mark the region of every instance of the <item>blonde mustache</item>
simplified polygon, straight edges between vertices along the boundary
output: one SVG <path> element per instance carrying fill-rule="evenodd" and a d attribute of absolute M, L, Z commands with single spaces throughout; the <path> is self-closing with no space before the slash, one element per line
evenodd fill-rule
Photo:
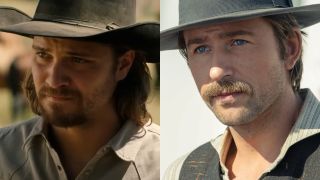
<path fill-rule="evenodd" d="M 224 80 L 217 82 L 213 82 L 209 84 L 204 87 L 202 95 L 205 100 L 207 101 L 211 99 L 213 97 L 222 96 L 220 95 L 235 93 L 244 93 L 250 95 L 250 96 L 253 95 L 253 88 L 248 84 L 244 82 L 232 80 Z"/>

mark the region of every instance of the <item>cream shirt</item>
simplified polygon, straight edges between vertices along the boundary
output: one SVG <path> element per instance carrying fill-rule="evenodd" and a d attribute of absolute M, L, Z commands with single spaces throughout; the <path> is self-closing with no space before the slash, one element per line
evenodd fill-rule
<path fill-rule="evenodd" d="M 120 179 L 129 180 L 154 180 L 159 179 L 160 173 L 160 133 L 159 126 L 152 123 L 148 123 L 142 128 L 137 126 L 131 121 L 127 121 L 119 131 L 106 145 L 102 147 L 88 163 L 76 178 L 76 180 L 90 180 L 109 179 L 116 180 Z M 7 180 L 68 180 L 57 152 L 52 147 L 48 141 L 46 135 L 47 124 L 43 121 L 41 117 L 37 117 L 20 124 L 0 129 L 0 180 Z"/>

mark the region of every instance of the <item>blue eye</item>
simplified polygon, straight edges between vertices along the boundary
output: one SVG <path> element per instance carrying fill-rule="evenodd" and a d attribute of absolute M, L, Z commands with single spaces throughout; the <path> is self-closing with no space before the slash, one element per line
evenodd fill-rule
<path fill-rule="evenodd" d="M 241 46 L 248 43 L 248 41 L 239 39 L 235 40 L 232 42 L 232 45 L 237 46 Z"/>
<path fill-rule="evenodd" d="M 196 47 L 195 52 L 196 54 L 200 54 L 208 52 L 210 52 L 210 48 L 206 46 L 201 46 L 197 48 Z"/>

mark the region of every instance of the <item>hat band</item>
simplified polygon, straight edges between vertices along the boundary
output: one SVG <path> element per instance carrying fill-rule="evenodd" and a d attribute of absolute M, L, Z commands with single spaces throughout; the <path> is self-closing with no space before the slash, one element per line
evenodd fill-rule
<path fill-rule="evenodd" d="M 96 24 L 90 23 L 85 23 L 82 21 L 66 19 L 52 19 L 48 20 L 48 19 L 35 18 L 31 21 L 37 21 L 52 22 L 66 24 L 76 26 L 86 27 L 91 28 L 102 30 L 111 30 L 119 28 L 119 27 L 116 23 L 112 22 L 107 24 L 108 25 L 102 24 L 94 23 Z"/>

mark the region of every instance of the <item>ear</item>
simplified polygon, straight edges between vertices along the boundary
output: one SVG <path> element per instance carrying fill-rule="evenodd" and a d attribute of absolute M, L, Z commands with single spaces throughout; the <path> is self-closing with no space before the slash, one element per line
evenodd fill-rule
<path fill-rule="evenodd" d="M 291 70 L 294 66 L 302 52 L 302 38 L 301 31 L 298 29 L 294 29 L 294 31 L 293 35 L 289 36 L 287 40 L 286 47 L 285 65 L 285 66 L 287 70 Z"/>
<path fill-rule="evenodd" d="M 131 50 L 130 50 L 126 52 L 118 59 L 118 62 L 115 75 L 117 81 L 123 80 L 127 75 L 132 65 L 135 58 L 135 51 Z"/>

